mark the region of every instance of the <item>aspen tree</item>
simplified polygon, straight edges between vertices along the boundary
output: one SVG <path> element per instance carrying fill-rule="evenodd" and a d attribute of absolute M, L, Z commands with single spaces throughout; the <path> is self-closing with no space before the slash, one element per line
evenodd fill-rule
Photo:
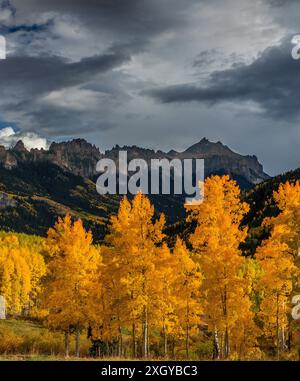
<path fill-rule="evenodd" d="M 299 259 L 300 237 L 300 185 L 298 181 L 293 184 L 288 182 L 280 185 L 278 191 L 274 192 L 273 196 L 280 213 L 275 217 L 265 219 L 263 224 L 269 227 L 271 231 L 268 239 L 262 243 L 261 247 L 257 249 L 256 257 L 260 260 L 264 273 L 261 284 L 262 291 L 264 297 L 261 303 L 261 311 L 260 315 L 264 322 L 264 332 L 266 337 L 270 337 L 276 346 L 277 358 L 279 358 L 281 350 L 285 350 L 285 339 L 288 323 L 287 315 L 290 310 L 288 306 L 292 291 L 299 292 L 299 271 L 300 263 Z"/>
<path fill-rule="evenodd" d="M 37 252 L 28 246 L 22 244 L 16 235 L 8 233 L 0 238 L 0 294 L 5 297 L 8 314 L 15 316 L 17 316 L 28 311 L 36 302 L 36 300 L 41 291 L 41 280 L 46 271 L 45 263 L 43 258 L 40 253 Z"/>
<path fill-rule="evenodd" d="M 112 248 L 113 258 L 110 260 L 113 262 L 112 271 L 117 274 L 115 278 L 118 283 L 117 288 L 120 294 L 116 297 L 127 305 L 124 311 L 130 321 L 132 337 L 132 353 L 133 357 L 137 357 L 137 337 L 140 333 L 142 337 L 142 353 L 144 357 L 148 357 L 149 353 L 149 324 L 154 313 L 153 302 L 155 278 L 155 253 L 164 236 L 162 232 L 164 225 L 164 217 L 162 216 L 153 223 L 154 213 L 154 209 L 148 198 L 140 193 L 138 193 L 131 202 L 125 197 L 120 204 L 118 215 L 111 218 L 110 232 L 106 242 Z"/>
<path fill-rule="evenodd" d="M 29 256 L 27 249 L 21 248 L 17 237 L 8 235 L 7 237 L 1 239 L 0 246 L 0 292 L 5 298 L 8 313 L 16 317 L 29 304 L 29 296 L 31 288 L 30 275 L 30 267 L 26 261 L 26 257 Z"/>
<path fill-rule="evenodd" d="M 65 332 L 65 338 L 66 356 L 68 356 L 68 336 L 72 329 L 76 332 L 76 355 L 79 356 L 79 344 L 80 332 L 88 326 L 94 286 L 97 282 L 97 271 L 101 258 L 99 252 L 92 244 L 92 236 L 91 232 L 86 232 L 80 220 L 73 222 L 68 214 L 65 218 L 59 218 L 54 227 L 49 229 L 46 244 L 46 249 L 51 258 L 48 265 L 48 278 L 46 296 L 46 300 L 49 313 L 47 321 L 49 326 L 52 328 L 61 330 Z"/>
<path fill-rule="evenodd" d="M 176 314 L 176 307 L 178 304 L 178 300 L 179 296 L 176 287 L 174 289 L 175 275 L 178 270 L 178 265 L 177 256 L 173 255 L 166 244 L 165 244 L 157 251 L 156 271 L 156 276 L 155 274 L 156 281 L 154 285 L 155 289 L 157 310 L 156 317 L 158 326 L 161 327 L 163 339 L 163 353 L 165 357 L 168 357 L 168 339 L 170 335 L 174 334 L 174 329 L 178 322 Z"/>
<path fill-rule="evenodd" d="M 220 341 L 220 345 L 223 358 L 228 358 L 230 354 L 230 341 L 232 333 L 244 318 L 245 313 L 252 320 L 251 305 L 247 292 L 248 282 L 242 275 L 241 270 L 245 261 L 239 249 L 239 245 L 246 239 L 246 229 L 240 226 L 243 217 L 249 209 L 248 205 L 240 201 L 240 190 L 234 181 L 230 180 L 228 176 L 215 176 L 205 180 L 205 194 L 203 203 L 192 207 L 192 213 L 190 217 L 194 219 L 197 225 L 195 231 L 191 236 L 190 240 L 204 276 L 202 291 L 205 299 L 205 310 L 210 330 L 218 336 L 216 341 Z"/>
<path fill-rule="evenodd" d="M 199 300 L 199 294 L 201 283 L 203 278 L 198 265 L 191 257 L 191 255 L 186 246 L 181 239 L 177 238 L 177 239 L 173 254 L 176 259 L 177 264 L 178 264 L 176 273 L 174 275 L 174 281 L 173 288 L 176 295 L 178 295 L 176 309 L 176 314 L 177 312 L 179 322 L 184 331 L 186 354 L 188 360 L 190 356 L 190 341 L 191 331 L 196 330 L 200 323 L 200 319 L 202 311 Z"/>

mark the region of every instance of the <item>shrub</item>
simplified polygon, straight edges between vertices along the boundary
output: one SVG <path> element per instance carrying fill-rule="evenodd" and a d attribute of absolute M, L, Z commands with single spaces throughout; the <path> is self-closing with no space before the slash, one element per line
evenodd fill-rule
<path fill-rule="evenodd" d="M 20 336 L 16 335 L 13 331 L 9 330 L 5 330 L 1 329 L 0 332 L 0 353 L 3 354 L 12 354 L 19 353 L 24 341 L 24 339 Z"/>

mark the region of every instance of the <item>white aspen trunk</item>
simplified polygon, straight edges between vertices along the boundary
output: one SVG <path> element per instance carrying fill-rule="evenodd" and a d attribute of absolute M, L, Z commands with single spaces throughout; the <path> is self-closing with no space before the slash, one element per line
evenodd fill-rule
<path fill-rule="evenodd" d="M 78 326 L 76 329 L 76 357 L 80 357 L 80 330 Z"/>
<path fill-rule="evenodd" d="M 65 357 L 68 358 L 69 356 L 69 332 L 65 332 Z"/>
<path fill-rule="evenodd" d="M 216 326 L 214 330 L 213 353 L 213 359 L 215 360 L 219 360 L 220 358 L 220 349 L 218 333 Z"/>
<path fill-rule="evenodd" d="M 280 356 L 280 340 L 279 323 L 279 293 L 277 293 L 276 298 L 276 330 L 277 348 L 277 360 L 279 360 Z"/>

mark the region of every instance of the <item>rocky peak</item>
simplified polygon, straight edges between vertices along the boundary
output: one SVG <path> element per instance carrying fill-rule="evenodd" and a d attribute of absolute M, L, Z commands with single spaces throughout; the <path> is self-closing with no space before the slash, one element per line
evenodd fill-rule
<path fill-rule="evenodd" d="M 175 156 L 179 153 L 178 152 L 172 149 L 173 150 L 168 151 L 167 155 L 170 156 Z"/>
<path fill-rule="evenodd" d="M 19 140 L 16 144 L 13 149 L 13 151 L 18 152 L 28 152 L 22 140 Z"/>
<path fill-rule="evenodd" d="M 204 137 L 197 143 L 189 147 L 188 149 L 184 151 L 184 153 L 189 154 L 198 155 L 196 156 L 216 155 L 228 155 L 235 154 L 225 145 L 218 141 L 217 143 L 209 141 L 207 138 Z"/>
<path fill-rule="evenodd" d="M 68 170 L 77 175 L 85 177 L 92 177 L 95 173 L 96 165 L 102 156 L 98 148 L 90 143 L 83 139 L 76 139 L 66 142 L 56 143 L 52 143 L 49 149 L 48 156 L 49 160 L 54 163 Z"/>
<path fill-rule="evenodd" d="M 52 143 L 49 149 L 49 153 L 55 152 L 53 153 L 57 152 L 73 154 L 90 155 L 101 156 L 99 149 L 96 146 L 89 143 L 84 139 L 76 139 L 66 142 L 56 143 Z"/>

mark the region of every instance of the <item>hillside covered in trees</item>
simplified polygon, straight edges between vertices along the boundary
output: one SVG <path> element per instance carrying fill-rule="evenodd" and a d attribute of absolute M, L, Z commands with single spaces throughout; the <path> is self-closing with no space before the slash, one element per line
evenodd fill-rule
<path fill-rule="evenodd" d="M 243 247 L 249 233 L 245 221 L 249 208 L 236 183 L 227 176 L 206 179 L 204 203 L 188 207 L 186 225 L 193 223 L 193 228 L 183 240 L 178 236 L 168 246 L 164 215 L 157 215 L 149 199 L 138 193 L 133 200 L 123 199 L 117 213 L 111 216 L 106 236 L 101 244 L 95 244 L 91 231 L 85 229 L 81 220 L 68 215 L 58 219 L 45 238 L 21 234 L 2 232 L 0 236 L 0 294 L 5 298 L 7 319 L 25 319 L 45 327 L 50 334 L 47 349 L 40 343 L 39 350 L 45 353 L 61 353 L 62 349 L 56 350 L 57 338 L 64 347 L 65 356 L 80 355 L 105 358 L 206 359 L 298 359 L 300 336 L 297 315 L 291 313 L 297 307 L 292 298 L 299 293 L 299 229 L 300 183 L 281 183 L 271 200 L 279 211 L 275 217 L 263 219 L 262 226 L 269 231 L 265 239 L 258 244 L 251 257 Z M 31 353 L 35 349 L 29 345 L 7 345 L 6 354 Z M 20 340 L 10 331 L 12 342 Z M 0 327 L 0 335 L 5 331 L 5 327 Z M 86 337 L 90 348 L 86 351 Z M 81 347 L 83 338 L 85 349 Z"/>

